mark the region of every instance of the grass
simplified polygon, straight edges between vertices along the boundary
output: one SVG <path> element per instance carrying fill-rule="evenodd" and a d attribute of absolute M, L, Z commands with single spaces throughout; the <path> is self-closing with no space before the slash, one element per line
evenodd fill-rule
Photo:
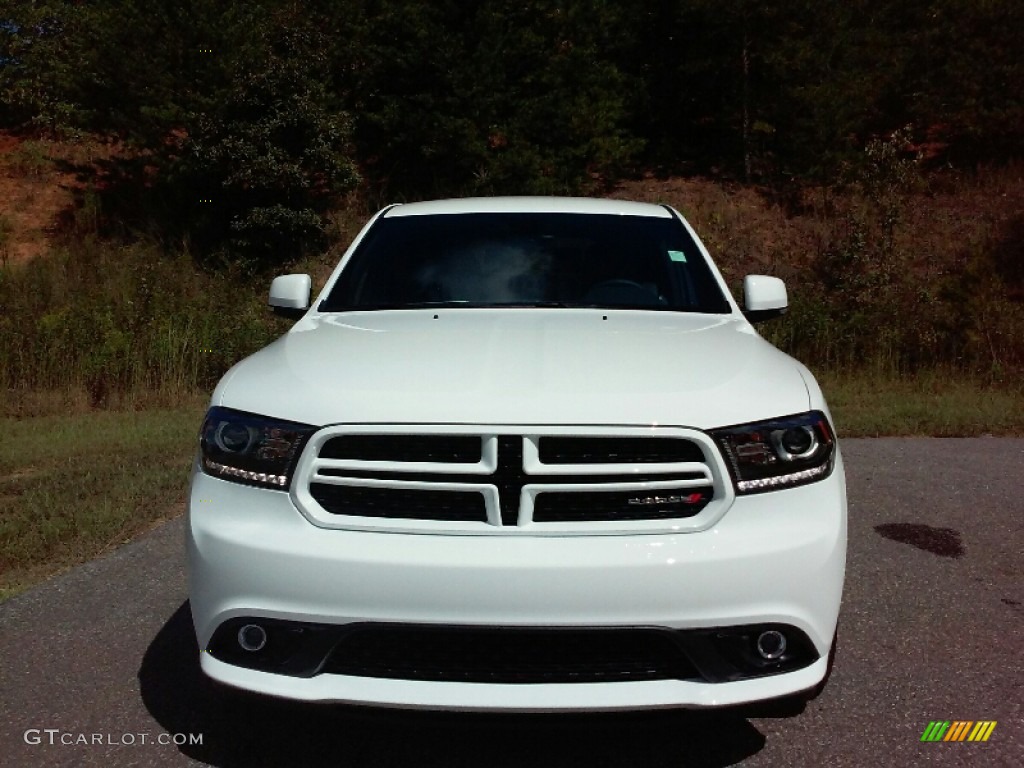
<path fill-rule="evenodd" d="M 0 418 L 0 426 L 5 438 L 0 444 L 0 599 L 8 597 L 57 572 L 93 558 L 124 543 L 157 522 L 178 514 L 183 508 L 195 437 L 202 415 L 202 407 L 193 406 L 137 412 L 102 411 L 76 414 L 58 414 L 26 419 Z"/>
<path fill-rule="evenodd" d="M 236 270 L 205 271 L 197 267 L 185 251 L 168 255 L 151 242 L 118 247 L 86 237 L 24 265 L 0 266 L 0 363 L 0 390 L 41 391 L 64 389 L 88 391 L 92 405 L 116 405 L 120 399 L 159 390 L 185 392 L 210 389 L 233 363 L 265 345 L 288 327 L 268 314 L 265 305 L 269 278 L 255 279 Z"/>
<path fill-rule="evenodd" d="M 840 437 L 916 436 L 951 437 L 1024 435 L 1024 384 L 989 384 L 952 370 L 938 369 L 903 378 L 891 372 L 862 369 L 853 371 L 831 372 L 820 375 L 819 381 L 826 395 Z"/>

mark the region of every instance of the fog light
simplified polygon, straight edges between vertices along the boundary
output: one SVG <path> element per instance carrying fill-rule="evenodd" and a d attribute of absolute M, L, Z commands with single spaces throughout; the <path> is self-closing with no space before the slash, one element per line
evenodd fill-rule
<path fill-rule="evenodd" d="M 776 630 L 770 630 L 760 634 L 757 639 L 756 644 L 757 651 L 762 658 L 768 660 L 774 660 L 778 659 L 785 653 L 787 646 L 785 635 Z"/>
<path fill-rule="evenodd" d="M 257 652 L 261 650 L 265 647 L 267 640 L 267 636 L 266 632 L 261 626 L 253 624 L 245 624 L 237 633 L 238 642 L 242 649 L 251 652 Z"/>

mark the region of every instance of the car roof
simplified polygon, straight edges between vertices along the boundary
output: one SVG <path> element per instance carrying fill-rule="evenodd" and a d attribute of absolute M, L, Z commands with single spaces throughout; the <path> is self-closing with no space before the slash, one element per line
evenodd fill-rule
<path fill-rule="evenodd" d="M 465 213 L 558 213 L 624 215 L 660 218 L 671 218 L 672 214 L 664 207 L 654 204 L 599 198 L 569 197 L 511 196 L 507 197 L 485 197 L 438 200 L 395 205 L 386 211 L 385 216 L 389 218 L 403 216 L 460 214 Z"/>

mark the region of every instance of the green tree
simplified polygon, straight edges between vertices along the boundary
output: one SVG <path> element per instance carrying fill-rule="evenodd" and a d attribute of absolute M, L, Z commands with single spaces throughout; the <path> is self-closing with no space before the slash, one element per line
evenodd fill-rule
<path fill-rule="evenodd" d="M 38 130 L 59 134 L 77 124 L 80 105 L 74 99 L 74 84 L 83 71 L 89 71 L 92 57 L 78 42 L 87 35 L 89 16 L 87 11 L 56 0 L 37 2 L 22 1 L 0 3 L 0 125 L 11 127 L 30 125 Z"/>
<path fill-rule="evenodd" d="M 905 113 L 893 98 L 893 88 L 904 75 L 905 64 L 898 19 L 886 12 L 896 4 L 872 3 L 862 0 L 828 0 L 798 3 L 780 24 L 777 39 L 766 56 L 775 88 L 771 119 L 776 128 L 776 146 L 780 172 L 826 182 L 838 180 L 847 166 L 860 163 L 864 156 L 862 149 L 872 137 L 887 135 L 907 123 Z"/>
<path fill-rule="evenodd" d="M 293 5 L 254 22 L 257 33 L 248 42 L 244 57 L 236 58 L 228 75 L 228 85 L 216 104 L 193 116 L 183 143 L 182 175 L 198 193 L 196 224 L 200 234 L 215 242 L 226 241 L 236 250 L 264 262 L 324 245 L 323 214 L 339 193 L 352 188 L 359 178 L 349 155 L 350 122 L 328 90 L 327 38 L 315 19 Z"/>
<path fill-rule="evenodd" d="M 927 14 L 928 0 L 887 1 L 843 0 L 756 2 L 749 0 L 662 0 L 648 4 L 638 15 L 631 38 L 633 49 L 619 63 L 644 86 L 633 130 L 649 139 L 647 161 L 671 170 L 713 172 L 746 179 L 809 178 L 827 181 L 836 179 L 848 165 L 862 162 L 862 149 L 872 138 L 885 136 L 910 122 L 912 104 L 905 91 L 914 74 L 914 42 Z"/>
<path fill-rule="evenodd" d="M 526 4 L 502 0 L 488 0 L 470 5 L 422 0 L 367 2 L 351 28 L 353 58 L 341 67 L 350 73 L 349 109 L 356 118 L 356 135 L 366 174 L 386 194 L 408 197 L 472 193 L 567 193 L 591 187 L 604 176 L 612 175 L 634 154 L 638 143 L 624 131 L 627 83 L 613 62 L 601 52 L 615 34 L 617 11 L 613 4 L 592 0 L 569 3 L 547 0 Z"/>
<path fill-rule="evenodd" d="M 65 126 L 118 138 L 127 149 L 104 169 L 106 181 L 103 201 L 107 217 L 130 229 L 151 225 L 172 243 L 185 239 L 206 252 L 225 248 L 256 261 L 292 255 L 322 242 L 322 215 L 331 199 L 354 186 L 357 176 L 349 151 L 349 123 L 332 91 L 326 33 L 330 20 L 291 0 L 276 0 L 252 6 L 208 0 L 182 0 L 176 3 L 136 0 L 130 3 L 21 3 L 15 24 L 18 31 L 5 37 L 14 69 L 5 65 L 0 83 L 13 100 L 8 119 L 40 123 L 60 118 Z"/>
<path fill-rule="evenodd" d="M 648 139 L 647 161 L 670 172 L 709 172 L 752 179 L 770 172 L 774 155 L 779 89 L 774 55 L 791 16 L 782 3 L 767 3 L 750 0 L 659 0 L 645 5 L 633 19 L 627 45 L 618 52 L 620 65 L 643 87 L 634 112 L 634 131 Z"/>
<path fill-rule="evenodd" d="M 1021 56 L 1021 44 L 1024 27 L 1024 4 L 1016 0 L 933 0 L 927 6 L 914 35 L 903 98 L 908 103 L 915 124 L 924 137 L 935 143 L 930 150 L 967 167 L 983 161 L 1002 161 L 1020 157 L 1024 151 L 1024 63 Z"/>

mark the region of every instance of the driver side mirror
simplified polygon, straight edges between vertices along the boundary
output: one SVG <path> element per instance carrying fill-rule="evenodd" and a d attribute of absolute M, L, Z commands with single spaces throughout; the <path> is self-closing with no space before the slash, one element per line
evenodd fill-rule
<path fill-rule="evenodd" d="M 308 274 L 289 274 L 276 277 L 271 284 L 268 303 L 276 315 L 292 319 L 298 319 L 305 315 L 310 305 L 311 279 Z"/>
<path fill-rule="evenodd" d="M 755 323 L 783 315 L 788 307 L 788 297 L 786 287 L 782 280 L 775 277 L 763 275 L 747 275 L 744 279 L 744 308 L 743 313 L 750 322 Z"/>

